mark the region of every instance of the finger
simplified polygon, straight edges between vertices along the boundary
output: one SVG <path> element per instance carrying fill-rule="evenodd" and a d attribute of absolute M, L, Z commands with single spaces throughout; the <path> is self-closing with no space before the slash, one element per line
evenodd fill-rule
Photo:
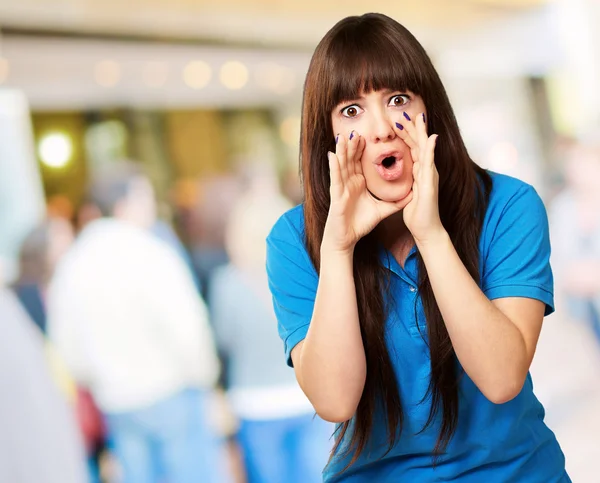
<path fill-rule="evenodd" d="M 415 122 L 415 127 L 417 138 L 418 143 L 421 149 L 424 151 L 427 144 L 428 135 L 427 132 L 426 116 L 425 113 L 419 113 Z"/>
<path fill-rule="evenodd" d="M 339 163 L 341 178 L 344 181 L 348 179 L 347 158 L 347 147 L 348 142 L 342 134 L 338 134 L 337 138 L 336 149 L 335 153 Z"/>
<path fill-rule="evenodd" d="M 328 158 L 330 174 L 330 192 L 331 200 L 337 199 L 341 196 L 343 189 L 343 183 L 341 173 L 339 160 L 337 155 L 328 150 Z"/>
<path fill-rule="evenodd" d="M 398 208 L 401 209 L 405 208 L 409 203 L 415 199 L 415 195 L 414 190 L 411 190 L 407 196 L 403 199 L 396 202 L 395 203 Z"/>
<path fill-rule="evenodd" d="M 400 200 L 391 202 L 378 200 L 375 200 L 378 206 L 378 210 L 382 217 L 382 219 L 405 208 L 413 199 L 413 191 L 410 191 L 407 196 Z"/>
<path fill-rule="evenodd" d="M 359 146 L 356 152 L 354 166 L 355 164 L 355 173 L 357 173 L 363 175 L 362 162 L 362 158 L 366 145 L 366 140 L 361 135 L 359 141 Z"/>
<path fill-rule="evenodd" d="M 414 164 L 418 164 L 421 158 L 420 159 L 421 153 L 420 155 L 421 151 L 418 146 L 410 150 L 411 157 L 413 161 Z"/>
<path fill-rule="evenodd" d="M 434 166 L 434 158 L 435 148 L 437 141 L 438 135 L 433 133 L 426 141 L 426 147 L 425 147 L 423 163 L 429 168 Z"/>
<path fill-rule="evenodd" d="M 418 162 L 413 162 L 413 181 L 417 179 L 419 172 L 420 167 L 420 163 Z"/>
<path fill-rule="evenodd" d="M 416 201 L 418 199 L 419 187 L 417 182 L 415 181 L 413 182 L 412 191 L 412 199 L 414 199 Z"/>
<path fill-rule="evenodd" d="M 414 135 L 414 126 L 410 120 L 409 114 L 403 113 L 409 118 L 405 118 L 395 123 L 395 131 L 400 138 L 412 149 L 417 147 L 418 145 L 417 139 Z M 412 130 L 413 135 L 410 134 Z"/>
<path fill-rule="evenodd" d="M 404 127 L 406 132 L 413 140 L 418 141 L 418 137 L 416 129 L 416 124 L 415 126 L 416 119 L 411 118 L 411 116 L 405 111 L 402 113 L 403 117 L 402 123 Z"/>
<path fill-rule="evenodd" d="M 381 213 L 381 217 L 384 219 L 393 214 L 398 212 L 408 204 L 405 198 L 399 202 L 380 202 L 380 206 L 379 211 Z"/>
<path fill-rule="evenodd" d="M 353 175 L 355 172 L 355 158 L 360 142 L 361 137 L 357 132 L 353 130 L 350 134 L 347 146 L 347 168 L 349 176 Z"/>

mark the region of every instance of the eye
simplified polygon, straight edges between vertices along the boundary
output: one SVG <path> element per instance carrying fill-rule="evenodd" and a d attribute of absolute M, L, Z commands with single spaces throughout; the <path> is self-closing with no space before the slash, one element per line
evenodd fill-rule
<path fill-rule="evenodd" d="M 410 100 L 410 96 L 403 94 L 399 95 L 396 95 L 391 98 L 388 104 L 390 106 L 400 107 L 404 107 Z"/>
<path fill-rule="evenodd" d="M 340 111 L 343 116 L 346 117 L 351 118 L 355 117 L 362 112 L 362 109 L 357 105 L 352 105 L 344 108 Z"/>

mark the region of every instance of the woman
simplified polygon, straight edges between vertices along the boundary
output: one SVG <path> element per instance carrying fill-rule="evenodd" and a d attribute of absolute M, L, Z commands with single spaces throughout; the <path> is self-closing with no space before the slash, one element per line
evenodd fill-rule
<path fill-rule="evenodd" d="M 552 275 L 549 264 L 548 224 L 544 206 L 533 188 L 518 180 L 482 170 L 469 157 L 443 86 L 424 49 L 405 28 L 384 15 L 372 14 L 342 20 L 322 39 L 313 56 L 305 82 L 301 142 L 305 203 L 282 216 L 268 237 L 267 271 L 286 354 L 300 385 L 321 417 L 339 423 L 334 450 L 324 473 L 325 481 L 360 482 L 364 481 L 567 482 L 564 457 L 554 435 L 543 422 L 544 410 L 533 394 L 529 370 L 544 315 L 553 312 Z"/>

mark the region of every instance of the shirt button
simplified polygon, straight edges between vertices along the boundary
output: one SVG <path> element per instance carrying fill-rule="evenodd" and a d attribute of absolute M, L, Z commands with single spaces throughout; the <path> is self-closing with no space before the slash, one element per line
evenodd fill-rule
<path fill-rule="evenodd" d="M 415 292 L 416 290 L 417 289 L 413 286 L 410 286 L 410 290 L 411 292 Z"/>

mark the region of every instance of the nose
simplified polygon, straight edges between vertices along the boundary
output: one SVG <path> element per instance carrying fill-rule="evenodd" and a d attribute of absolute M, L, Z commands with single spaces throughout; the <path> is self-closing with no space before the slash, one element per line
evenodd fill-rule
<path fill-rule="evenodd" d="M 397 136 L 393 128 L 392 123 L 393 122 L 386 113 L 375 113 L 371 120 L 371 131 L 370 135 L 372 143 L 377 143 L 386 142 L 392 140 Z"/>

